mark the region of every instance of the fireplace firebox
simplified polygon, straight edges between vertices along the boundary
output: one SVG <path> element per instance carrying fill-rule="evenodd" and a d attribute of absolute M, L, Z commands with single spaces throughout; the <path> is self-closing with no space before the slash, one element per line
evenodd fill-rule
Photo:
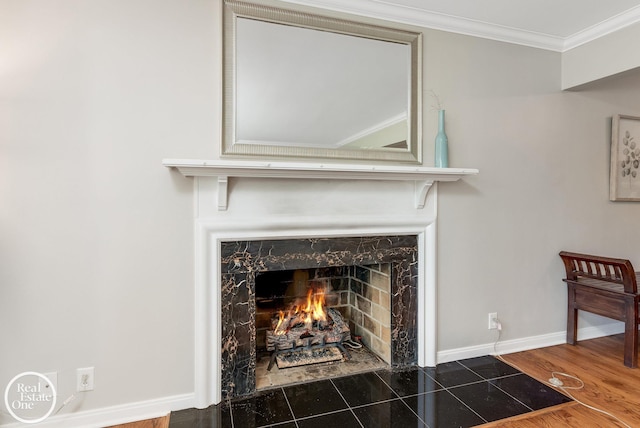
<path fill-rule="evenodd" d="M 417 364 L 417 290 L 418 258 L 417 237 L 413 235 L 319 238 L 221 242 L 221 302 L 222 336 L 221 364 L 222 372 L 222 395 L 224 399 L 250 394 L 256 391 L 256 363 L 259 350 L 264 349 L 273 352 L 272 365 L 279 350 L 286 351 L 293 339 L 292 349 L 322 349 L 335 347 L 344 352 L 336 358 L 349 358 L 349 354 L 343 346 L 345 340 L 351 341 L 352 336 L 362 337 L 362 343 L 393 368 Z M 306 328 L 303 320 L 292 314 L 287 321 L 298 330 L 284 329 L 293 336 L 282 339 L 276 328 L 278 321 L 273 314 L 287 309 L 309 293 L 314 294 L 320 287 L 327 291 L 324 305 L 334 318 L 343 319 L 344 323 L 328 334 L 329 325 L 320 321 L 314 324 L 320 332 L 313 333 L 313 328 Z"/>
<path fill-rule="evenodd" d="M 344 348 L 344 343 L 351 344 L 351 331 L 345 317 L 338 308 L 329 305 L 335 302 L 336 296 L 328 278 L 323 280 L 315 278 L 311 280 L 305 277 L 307 272 L 303 270 L 292 271 L 291 280 L 284 282 L 285 287 L 284 294 L 274 294 L 274 290 L 281 289 L 282 281 L 276 282 L 267 275 L 257 275 L 256 280 L 256 314 L 264 313 L 262 317 L 256 316 L 256 329 L 258 333 L 258 347 L 262 337 L 260 329 L 264 330 L 264 348 L 272 354 L 266 371 L 271 371 L 275 363 L 280 368 L 294 367 L 350 358 L 350 353 Z M 267 294 L 267 298 L 260 297 L 260 290 Z M 261 325 L 260 319 L 268 321 Z"/>

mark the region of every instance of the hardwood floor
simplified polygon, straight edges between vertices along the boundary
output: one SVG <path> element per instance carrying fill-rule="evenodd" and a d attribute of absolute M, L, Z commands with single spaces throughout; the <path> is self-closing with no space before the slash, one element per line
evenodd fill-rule
<path fill-rule="evenodd" d="M 640 369 L 631 369 L 623 366 L 623 335 L 617 335 L 578 342 L 578 346 L 560 345 L 501 356 L 503 360 L 540 381 L 547 382 L 553 372 L 565 373 L 577 377 L 584 382 L 584 388 L 567 390 L 574 398 L 586 404 L 605 411 L 617 417 L 620 421 L 575 402 L 531 414 L 483 425 L 484 428 L 505 427 L 515 428 L 542 427 L 636 427 L 640 427 Z M 579 382 L 563 376 L 555 375 L 563 381 L 565 387 L 579 386 Z"/>
<path fill-rule="evenodd" d="M 547 382 L 554 372 L 565 373 L 579 378 L 585 384 L 581 390 L 567 390 L 574 398 L 586 404 L 605 411 L 617 417 L 621 421 L 575 402 L 569 403 L 532 413 L 483 425 L 482 428 L 520 428 L 561 427 L 578 428 L 601 427 L 640 427 L 640 369 L 631 369 L 623 366 L 623 335 L 617 335 L 578 342 L 577 346 L 561 345 L 504 355 L 503 360 L 540 381 Z M 168 417 L 116 426 L 118 428 L 167 428 L 169 421 Z M 560 375 L 555 375 L 563 381 L 565 387 L 579 386 L 579 382 Z"/>
<path fill-rule="evenodd" d="M 168 428 L 169 425 L 170 415 L 167 415 L 164 417 L 140 421 L 124 424 L 116 425 L 107 428 Z"/>

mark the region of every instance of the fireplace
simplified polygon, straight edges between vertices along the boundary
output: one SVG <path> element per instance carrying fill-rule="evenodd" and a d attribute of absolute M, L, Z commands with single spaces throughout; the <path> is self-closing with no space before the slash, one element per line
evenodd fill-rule
<path fill-rule="evenodd" d="M 289 217 L 282 219 L 267 218 L 250 221 L 241 218 L 216 219 L 200 214 L 195 223 L 196 249 L 194 312 L 195 329 L 194 344 L 194 407 L 205 408 L 223 400 L 223 388 L 229 378 L 227 369 L 224 374 L 227 380 L 223 381 L 223 370 L 236 363 L 244 367 L 244 371 L 255 370 L 248 355 L 252 352 L 234 340 L 229 340 L 229 329 L 238 330 L 240 337 L 251 338 L 251 331 L 236 310 L 256 303 L 253 295 L 249 300 L 249 292 L 253 289 L 245 283 L 232 287 L 229 281 L 242 282 L 241 276 L 230 277 L 230 272 L 246 263 L 239 259 L 228 264 L 233 245 L 241 249 L 243 244 L 251 243 L 251 253 L 266 242 L 287 240 L 305 242 L 309 245 L 318 240 L 355 237 L 412 236 L 417 242 L 416 263 L 411 267 L 418 270 L 414 279 L 416 288 L 413 303 L 417 308 L 416 329 L 417 365 L 422 366 L 436 366 L 436 268 L 435 259 L 436 225 L 435 216 L 405 217 L 391 217 L 373 216 L 352 218 L 345 216 L 335 218 L 314 216 Z M 199 183 L 199 207 L 215 201 L 215 192 L 206 192 L 203 183 Z M 365 272 L 378 263 L 369 264 L 355 260 L 347 265 L 359 270 L 354 276 L 364 278 Z M 407 270 L 392 268 L 395 261 L 380 269 L 391 277 Z M 236 306 L 228 304 L 231 299 L 236 302 Z M 246 272 L 248 279 L 252 278 L 251 272 Z"/>
<path fill-rule="evenodd" d="M 234 375 L 253 371 L 250 355 L 243 343 L 229 340 L 229 330 L 236 330 L 246 339 L 255 341 L 255 328 L 247 328 L 235 311 L 255 304 L 253 284 L 224 283 L 222 276 L 230 274 L 237 263 L 223 265 L 221 253 L 229 242 L 256 242 L 274 240 L 301 240 L 348 237 L 415 236 L 417 243 L 415 288 L 412 302 L 417 308 L 414 340 L 410 341 L 419 366 L 435 366 L 437 358 L 436 338 L 437 302 L 437 266 L 436 262 L 438 182 L 455 182 L 465 176 L 478 174 L 478 170 L 461 168 L 434 168 L 419 166 L 322 164 L 310 162 L 294 162 L 185 159 L 166 159 L 162 163 L 186 177 L 193 177 L 195 254 L 194 299 L 194 406 L 200 408 L 219 403 L 223 397 L 223 389 L 238 392 Z M 260 269 L 244 273 L 250 283 Z M 396 278 L 398 262 L 393 260 L 390 267 Z M 365 261 L 354 261 L 348 266 L 366 266 Z M 405 342 L 400 340 L 393 345 L 395 349 Z M 230 299 L 233 293 L 245 294 Z M 243 389 L 249 380 L 245 375 Z M 238 259 L 238 268 L 244 264 Z"/>
<path fill-rule="evenodd" d="M 317 278 L 319 270 L 342 272 L 331 279 L 336 282 L 348 280 L 348 289 L 344 291 L 344 283 L 338 287 L 340 307 L 366 345 L 393 367 L 403 367 L 418 364 L 417 328 L 418 240 L 416 235 L 387 235 L 383 236 L 283 239 L 221 242 L 220 254 L 222 352 L 221 363 L 221 389 L 223 399 L 254 393 L 256 389 L 256 365 L 258 344 L 261 339 L 260 309 L 257 303 L 264 303 L 265 291 L 256 300 L 256 279 L 268 272 L 313 272 Z M 385 277 L 385 270 L 389 285 L 388 290 L 374 288 L 357 276 L 373 275 Z M 389 321 L 384 320 L 386 300 L 388 305 L 386 312 Z M 278 291 L 274 290 L 273 298 L 278 299 Z"/>

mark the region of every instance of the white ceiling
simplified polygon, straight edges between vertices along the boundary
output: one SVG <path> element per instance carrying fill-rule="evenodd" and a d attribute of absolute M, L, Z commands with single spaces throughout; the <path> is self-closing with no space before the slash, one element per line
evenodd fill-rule
<path fill-rule="evenodd" d="M 562 52 L 640 21 L 640 0 L 347 0 L 284 0 L 289 2 L 400 22 L 525 45 Z"/>

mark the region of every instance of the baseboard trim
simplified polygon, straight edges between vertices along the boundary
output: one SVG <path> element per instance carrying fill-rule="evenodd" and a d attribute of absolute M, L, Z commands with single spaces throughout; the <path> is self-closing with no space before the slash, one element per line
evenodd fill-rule
<path fill-rule="evenodd" d="M 89 428 L 102 427 L 126 423 L 165 416 L 172 411 L 195 407 L 195 393 L 185 394 L 132 403 L 67 414 L 63 413 L 49 418 L 38 424 L 38 428 Z M 496 353 L 501 354 L 507 354 L 566 343 L 566 331 L 498 342 L 494 350 L 494 342 L 474 346 L 441 351 L 437 352 L 437 363 L 442 363 Z M 624 323 L 614 322 L 594 327 L 579 328 L 578 335 L 578 340 L 585 340 L 624 332 Z M 16 422 L 7 424 L 1 424 L 2 428 L 25 428 L 23 423 Z"/>
<path fill-rule="evenodd" d="M 506 354 L 562 344 L 566 343 L 566 331 L 559 332 L 505 341 L 498 341 L 494 348 L 494 342 L 474 346 L 441 351 L 437 352 L 437 362 L 442 363 L 492 354 Z M 616 334 L 624 333 L 624 323 L 618 322 L 613 322 L 604 325 L 582 328 L 578 330 L 578 340 L 584 340 Z"/>
<path fill-rule="evenodd" d="M 165 416 L 172 411 L 194 407 L 195 397 L 193 393 L 185 394 L 138 402 L 71 413 L 62 413 L 51 417 L 37 424 L 38 428 L 89 428 L 104 427 Z M 18 422 L 0 425 L 4 428 L 24 428 L 25 424 Z"/>

